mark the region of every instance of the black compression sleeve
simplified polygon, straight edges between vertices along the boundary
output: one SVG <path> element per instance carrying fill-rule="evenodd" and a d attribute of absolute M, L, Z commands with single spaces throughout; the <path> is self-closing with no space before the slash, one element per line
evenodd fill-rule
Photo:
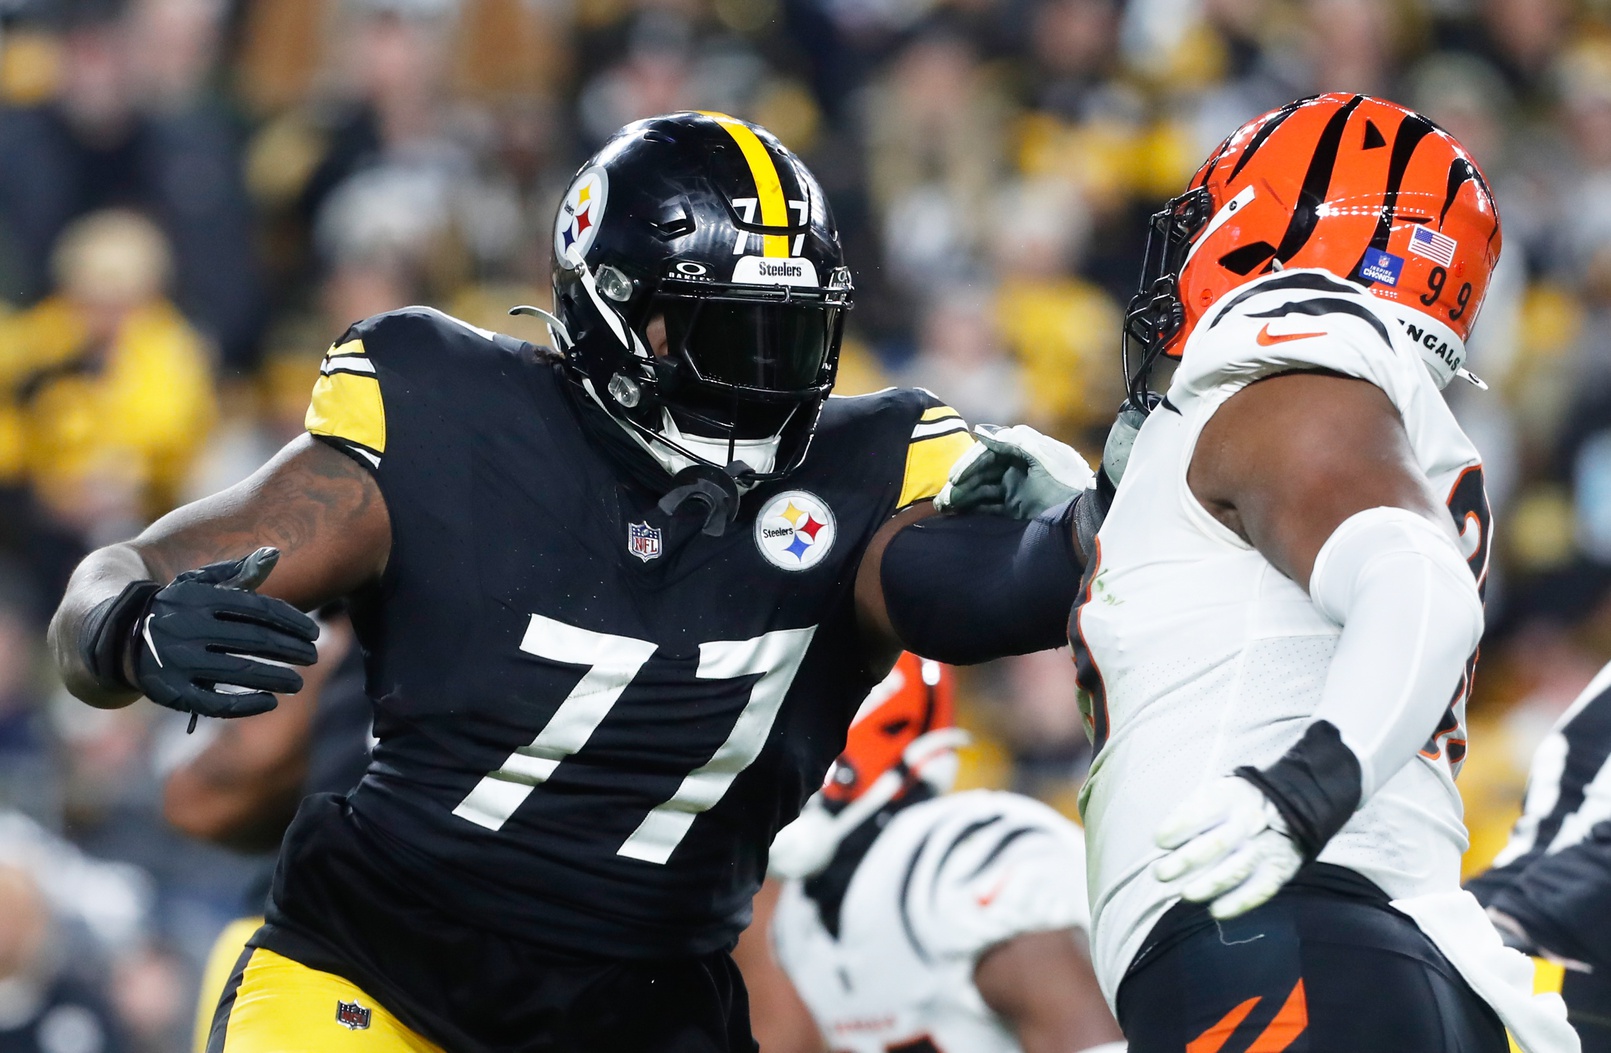
<path fill-rule="evenodd" d="M 1256 785 L 1274 805 L 1288 825 L 1288 833 L 1301 850 L 1306 861 L 1313 860 L 1360 806 L 1361 770 L 1356 756 L 1342 741 L 1338 729 L 1330 721 L 1318 720 L 1309 725 L 1301 739 L 1273 764 L 1261 770 L 1247 765 L 1236 768 L 1234 774 Z"/>
<path fill-rule="evenodd" d="M 1546 855 L 1527 866 L 1510 885 L 1490 897 L 1485 904 L 1513 916 L 1536 944 L 1564 957 L 1586 962 L 1599 971 L 1611 968 L 1611 852 L 1611 819 L 1595 825 L 1584 840 Z"/>
<path fill-rule="evenodd" d="M 953 664 L 968 664 L 1057 647 L 1066 643 L 1069 612 L 1078 592 L 1082 569 L 1072 536 L 1077 498 L 1029 522 L 982 515 L 938 516 L 919 521 L 896 534 L 883 553 L 881 584 L 890 620 L 904 647 L 924 656 Z"/>
<path fill-rule="evenodd" d="M 117 597 L 104 601 L 92 610 L 86 619 L 81 638 L 80 659 L 102 689 L 109 691 L 137 690 L 136 686 L 128 681 L 124 672 L 124 654 L 131 642 L 136 625 L 152 598 L 161 587 L 156 581 L 138 580 L 128 584 Z"/>

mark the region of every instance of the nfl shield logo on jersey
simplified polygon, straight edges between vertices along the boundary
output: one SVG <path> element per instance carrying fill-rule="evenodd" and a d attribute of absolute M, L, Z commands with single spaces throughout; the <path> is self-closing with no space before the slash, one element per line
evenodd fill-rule
<path fill-rule="evenodd" d="M 660 530 L 645 523 L 634 523 L 628 525 L 628 547 L 631 554 L 646 562 L 659 556 L 662 550 L 662 534 Z"/>
<path fill-rule="evenodd" d="M 337 1001 L 336 1020 L 341 1024 L 352 1030 L 368 1029 L 371 1022 L 371 1010 L 355 1002 Z"/>

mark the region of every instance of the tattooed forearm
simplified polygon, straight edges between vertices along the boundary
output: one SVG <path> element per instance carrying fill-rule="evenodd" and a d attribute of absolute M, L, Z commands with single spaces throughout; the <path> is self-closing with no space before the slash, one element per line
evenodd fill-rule
<path fill-rule="evenodd" d="M 110 546 L 91 554 L 76 570 L 50 628 L 50 643 L 67 686 L 80 697 L 99 706 L 127 705 L 135 696 L 124 692 L 106 693 L 83 663 L 81 641 L 89 614 L 100 604 L 119 595 L 129 583 L 143 579 L 166 582 L 185 570 L 246 555 L 264 545 L 280 549 L 280 560 L 260 591 L 307 610 L 351 592 L 381 576 L 390 550 L 390 520 L 378 487 L 368 470 L 342 453 L 306 435 L 292 442 L 249 479 L 225 491 L 183 507 L 159 520 L 133 541 Z"/>
<path fill-rule="evenodd" d="M 237 557 L 267 544 L 281 550 L 281 561 L 265 590 L 306 608 L 330 600 L 380 575 L 390 542 L 389 520 L 372 475 L 353 459 L 306 435 L 286 447 L 276 458 L 243 484 L 178 510 L 156 523 L 131 544 L 157 580 L 165 580 L 182 571 L 217 560 Z"/>

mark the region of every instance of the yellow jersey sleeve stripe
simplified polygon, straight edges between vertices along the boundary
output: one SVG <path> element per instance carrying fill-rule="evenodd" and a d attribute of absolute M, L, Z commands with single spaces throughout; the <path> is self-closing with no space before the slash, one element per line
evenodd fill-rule
<path fill-rule="evenodd" d="M 707 112 L 706 114 L 723 127 L 737 144 L 749 167 L 757 190 L 761 225 L 772 227 L 787 227 L 789 223 L 787 205 L 775 163 L 762 142 L 748 126 L 726 114 Z M 788 236 L 768 234 L 763 236 L 763 255 L 767 257 L 788 257 Z"/>
<path fill-rule="evenodd" d="M 378 454 L 384 453 L 386 441 L 385 413 L 379 382 L 375 376 L 340 370 L 320 376 L 315 384 L 312 397 L 305 419 L 305 428 L 311 433 L 350 441 Z"/>
<path fill-rule="evenodd" d="M 925 410 L 922 414 L 920 420 L 924 422 L 929 422 L 941 419 L 953 417 L 962 417 L 955 409 L 947 405 L 938 405 Z"/>
<path fill-rule="evenodd" d="M 919 423 L 914 429 L 911 437 L 913 441 L 931 438 L 955 432 L 968 433 L 969 429 L 965 420 L 961 416 L 924 423 Z"/>
<path fill-rule="evenodd" d="M 903 508 L 917 501 L 936 496 L 947 483 L 950 471 L 955 462 L 973 446 L 976 441 L 965 431 L 955 431 L 914 442 L 909 445 L 902 488 L 897 507 Z"/>
<path fill-rule="evenodd" d="M 1541 957 L 1534 957 L 1533 961 L 1534 965 L 1534 993 L 1560 993 L 1564 982 L 1564 967 L 1557 963 Z"/>

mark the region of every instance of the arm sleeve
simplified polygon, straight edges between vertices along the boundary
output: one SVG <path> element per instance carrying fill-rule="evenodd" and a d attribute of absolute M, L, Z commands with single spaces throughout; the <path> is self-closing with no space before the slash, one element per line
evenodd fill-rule
<path fill-rule="evenodd" d="M 1068 616 L 1077 594 L 1082 568 L 1074 543 L 1074 515 L 1081 496 L 1031 521 L 1019 521 L 987 516 L 930 517 L 897 532 L 883 553 L 881 584 L 890 620 L 904 648 L 949 664 L 967 664 L 1058 647 L 1066 642 Z"/>
<path fill-rule="evenodd" d="M 1314 719 L 1332 723 L 1360 765 L 1360 799 L 1368 799 L 1425 745 L 1461 685 L 1465 669 L 1482 635 L 1484 619 L 1476 581 L 1452 538 L 1425 519 L 1404 509 L 1381 507 L 1359 512 L 1343 522 L 1322 547 L 1311 574 L 1310 595 L 1319 612 L 1343 627 Z"/>
<path fill-rule="evenodd" d="M 1611 819 L 1597 824 L 1582 841 L 1537 860 L 1488 898 L 1486 904 L 1515 918 L 1536 944 L 1562 957 L 1590 963 L 1596 970 L 1611 969 L 1611 872 Z"/>
<path fill-rule="evenodd" d="M 1314 606 L 1342 628 L 1316 711 L 1299 741 L 1268 768 L 1238 767 L 1234 773 L 1258 786 L 1276 807 L 1306 859 L 1314 859 L 1361 805 L 1418 753 L 1464 683 L 1465 669 L 1483 631 L 1483 615 L 1475 580 L 1452 539 L 1419 515 L 1397 507 L 1377 507 L 1352 515 L 1337 528 L 1316 557 L 1309 590 Z"/>

